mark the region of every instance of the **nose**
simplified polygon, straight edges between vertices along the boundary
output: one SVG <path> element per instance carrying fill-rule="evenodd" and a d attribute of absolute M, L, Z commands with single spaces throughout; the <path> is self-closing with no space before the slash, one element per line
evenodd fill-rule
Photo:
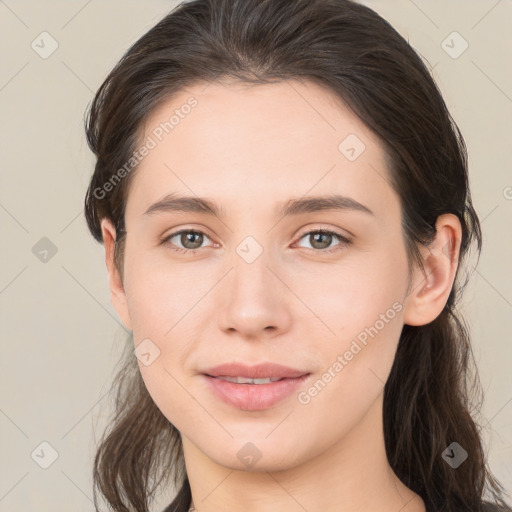
<path fill-rule="evenodd" d="M 236 333 L 240 336 L 250 339 L 273 337 L 289 329 L 291 322 L 291 314 L 290 307 L 292 295 L 284 283 L 287 279 L 280 278 L 279 273 L 270 259 L 268 253 L 264 250 L 257 259 L 251 262 L 236 254 L 233 260 L 233 267 L 225 280 L 219 302 L 219 326 L 225 333 Z"/>

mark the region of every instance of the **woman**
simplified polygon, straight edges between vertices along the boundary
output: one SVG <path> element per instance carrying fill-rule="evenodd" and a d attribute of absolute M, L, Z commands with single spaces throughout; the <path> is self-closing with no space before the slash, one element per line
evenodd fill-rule
<path fill-rule="evenodd" d="M 240 510 L 267 511 L 491 511 L 483 492 L 491 493 L 494 510 L 508 510 L 501 487 L 489 471 L 467 390 L 470 349 L 468 333 L 455 306 L 462 292 L 461 265 L 473 241 L 481 250 L 481 228 L 470 198 L 465 143 L 424 63 L 403 38 L 373 10 L 348 0 L 195 0 L 179 6 L 143 36 L 127 52 L 96 93 L 87 121 L 87 139 L 97 161 L 85 201 L 85 214 L 93 237 L 104 242 L 112 301 L 126 328 L 132 331 L 124 367 L 117 377 L 117 411 L 96 453 L 94 484 L 114 511 L 146 511 L 155 491 L 172 477 L 178 493 L 165 512 Z"/>

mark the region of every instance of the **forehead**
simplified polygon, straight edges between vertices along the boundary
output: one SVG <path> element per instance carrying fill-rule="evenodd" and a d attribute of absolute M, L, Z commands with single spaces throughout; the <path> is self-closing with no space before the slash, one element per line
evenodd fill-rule
<path fill-rule="evenodd" d="M 153 146 L 138 165 L 130 190 L 126 214 L 133 210 L 139 214 L 155 201 L 172 192 L 220 199 L 225 209 L 249 210 L 262 205 L 262 198 L 274 210 L 275 204 L 289 198 L 330 193 L 344 193 L 365 204 L 371 203 L 373 211 L 385 210 L 386 202 L 398 201 L 389 183 L 384 151 L 379 140 L 349 108 L 332 92 L 313 82 L 285 81 L 271 84 L 196 84 L 181 90 L 158 106 L 146 120 L 142 143 Z"/>

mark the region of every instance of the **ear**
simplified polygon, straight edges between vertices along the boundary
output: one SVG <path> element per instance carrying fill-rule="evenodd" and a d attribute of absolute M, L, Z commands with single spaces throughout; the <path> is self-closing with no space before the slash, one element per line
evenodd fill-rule
<path fill-rule="evenodd" d="M 119 271 L 115 265 L 114 258 L 114 249 L 116 237 L 116 230 L 112 223 L 109 219 L 105 218 L 101 220 L 101 228 L 103 240 L 105 248 L 105 261 L 109 277 L 109 283 L 111 295 L 111 301 L 126 328 L 132 331 L 132 328 L 125 291 L 121 276 Z"/>
<path fill-rule="evenodd" d="M 462 231 L 459 219 L 454 214 L 443 214 L 436 220 L 436 236 L 428 248 L 422 247 L 420 251 L 424 260 L 425 273 L 421 272 L 421 269 L 416 266 L 413 276 L 413 283 L 404 303 L 404 323 L 413 326 L 421 326 L 431 322 L 437 318 L 444 308 L 450 294 L 457 270 Z"/>

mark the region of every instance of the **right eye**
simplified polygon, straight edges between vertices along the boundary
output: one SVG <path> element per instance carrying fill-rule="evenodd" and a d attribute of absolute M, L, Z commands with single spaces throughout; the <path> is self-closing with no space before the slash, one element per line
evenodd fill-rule
<path fill-rule="evenodd" d="M 205 237 L 208 238 L 206 234 L 201 231 L 188 229 L 190 230 L 182 230 L 172 233 L 161 242 L 171 246 L 171 249 L 181 253 L 194 253 L 200 248 Z M 174 238 L 177 238 L 177 242 L 185 246 L 186 247 L 177 247 L 175 242 L 170 241 Z M 188 248 L 187 245 L 191 245 Z"/>

